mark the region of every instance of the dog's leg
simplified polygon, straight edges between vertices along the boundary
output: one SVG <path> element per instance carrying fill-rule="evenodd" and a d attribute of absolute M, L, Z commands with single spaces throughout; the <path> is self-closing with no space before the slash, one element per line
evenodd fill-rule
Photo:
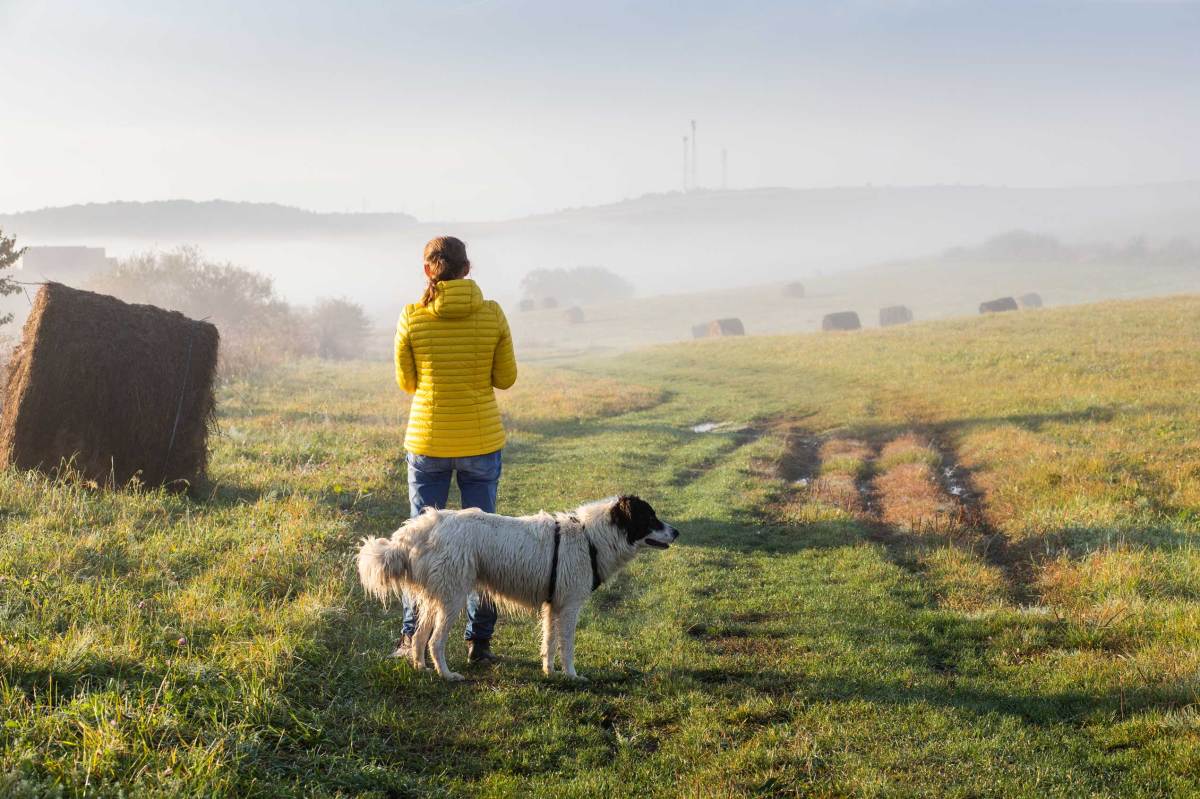
<path fill-rule="evenodd" d="M 423 608 L 418 620 L 418 625 L 412 637 L 410 658 L 414 669 L 423 670 L 426 665 L 426 652 L 434 626 L 435 614 Z"/>
<path fill-rule="evenodd" d="M 558 629 L 560 640 L 560 657 L 564 674 L 571 679 L 583 681 L 587 679 L 577 675 L 574 666 L 574 642 L 577 623 L 582 605 L 571 605 L 566 607 L 560 612 L 558 620 Z"/>
<path fill-rule="evenodd" d="M 451 624 L 457 619 L 462 610 L 462 602 L 452 607 L 442 605 L 437 608 L 430 647 L 432 658 L 439 675 L 444 679 L 451 681 L 458 681 L 464 679 L 463 675 L 450 670 L 446 661 L 445 652 Z"/>
<path fill-rule="evenodd" d="M 541 653 L 543 670 L 546 675 L 551 675 L 554 670 L 554 660 L 557 643 L 555 616 L 552 606 L 546 602 L 541 609 L 541 616 L 543 633 L 541 647 Z"/>

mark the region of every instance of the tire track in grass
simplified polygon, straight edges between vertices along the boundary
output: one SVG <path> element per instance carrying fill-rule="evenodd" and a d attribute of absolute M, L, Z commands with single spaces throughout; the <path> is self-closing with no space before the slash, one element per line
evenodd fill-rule
<path fill-rule="evenodd" d="M 822 437 L 796 430 L 789 438 L 785 452 L 777 467 L 777 474 L 789 484 L 791 491 L 787 504 L 801 507 L 809 503 L 816 503 L 842 511 L 858 521 L 869 521 L 868 509 L 872 502 L 872 491 L 870 479 L 874 454 L 869 444 L 860 438 Z"/>
<path fill-rule="evenodd" d="M 691 428 L 698 435 L 719 435 L 722 440 L 719 446 L 696 461 L 678 468 L 667 483 L 677 489 L 685 488 L 700 480 L 721 462 L 735 455 L 738 451 L 759 439 L 768 430 L 766 426 L 748 425 L 726 430 L 719 427 L 706 430 L 696 429 L 701 426 Z"/>
<path fill-rule="evenodd" d="M 953 451 L 936 445 L 931 436 L 915 431 L 899 435 L 882 446 L 877 460 L 874 487 L 878 497 L 877 524 L 891 545 L 931 583 L 942 605 L 960 611 L 979 611 L 1027 599 L 1029 579 L 1016 568 L 1006 539 L 987 524 L 980 506 L 981 497 Z"/>
<path fill-rule="evenodd" d="M 1027 558 L 1010 546 L 1006 538 L 987 523 L 981 507 L 982 494 L 976 490 L 969 472 L 959 464 L 956 453 L 922 432 L 911 431 L 876 442 L 860 437 L 837 435 L 825 437 L 797 431 L 790 438 L 776 471 L 794 491 L 784 510 L 787 515 L 803 521 L 814 515 L 804 511 L 812 503 L 841 510 L 865 529 L 870 537 L 887 546 L 898 564 L 919 574 L 933 589 L 943 607 L 970 612 L 1028 600 L 1033 579 Z"/>

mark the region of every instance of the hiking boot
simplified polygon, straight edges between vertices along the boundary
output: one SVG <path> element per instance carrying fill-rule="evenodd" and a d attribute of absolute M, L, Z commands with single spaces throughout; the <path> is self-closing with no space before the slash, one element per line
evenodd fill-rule
<path fill-rule="evenodd" d="M 468 663 L 475 665 L 484 665 L 489 666 L 499 661 L 499 657 L 490 650 L 490 639 L 479 639 L 475 640 L 468 640 L 467 644 L 468 654 Z"/>
<path fill-rule="evenodd" d="M 389 657 L 396 658 L 409 658 L 412 653 L 412 636 L 406 634 L 395 640 L 394 644 L 395 648 Z"/>

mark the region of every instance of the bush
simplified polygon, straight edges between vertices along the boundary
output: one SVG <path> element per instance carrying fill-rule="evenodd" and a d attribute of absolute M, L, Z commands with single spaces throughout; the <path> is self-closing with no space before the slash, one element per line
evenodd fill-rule
<path fill-rule="evenodd" d="M 221 332 L 221 371 L 223 375 L 241 374 L 315 352 L 315 342 L 302 316 L 276 296 L 272 278 L 230 264 L 208 261 L 197 247 L 182 247 L 169 252 L 150 251 L 122 260 L 112 270 L 95 276 L 87 287 L 131 302 L 146 303 L 181 312 L 192 318 L 212 321 Z"/>
<path fill-rule="evenodd" d="M 634 295 L 634 287 L 622 277 L 602 267 L 579 267 L 570 269 L 538 269 L 530 272 L 520 281 L 524 297 L 540 300 L 542 307 L 555 307 L 559 304 L 572 305 L 585 305 L 590 303 L 626 299 Z M 555 300 L 554 305 L 548 305 L 546 300 Z"/>
<path fill-rule="evenodd" d="M 316 343 L 316 353 L 321 359 L 344 360 L 360 357 L 364 354 L 366 341 L 371 332 L 371 324 L 362 306 L 345 299 L 336 298 L 320 300 L 309 314 L 309 326 Z"/>

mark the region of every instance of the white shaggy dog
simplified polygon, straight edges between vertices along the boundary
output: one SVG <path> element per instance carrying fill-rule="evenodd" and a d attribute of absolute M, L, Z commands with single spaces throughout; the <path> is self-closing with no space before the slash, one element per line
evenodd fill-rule
<path fill-rule="evenodd" d="M 412 642 L 413 667 L 424 669 L 427 646 L 439 674 L 448 681 L 463 679 L 446 665 L 445 648 L 450 626 L 465 606 L 471 590 L 486 592 L 503 604 L 541 612 L 543 635 L 541 650 L 544 673 L 553 673 L 555 648 L 565 675 L 580 680 L 574 669 L 574 636 L 581 607 L 593 591 L 646 547 L 665 549 L 678 537 L 678 531 L 658 519 L 652 507 L 636 496 L 622 496 L 587 504 L 570 513 L 540 514 L 517 518 L 485 513 L 475 509 L 458 511 L 429 509 L 404 524 L 391 538 L 365 539 L 356 558 L 360 580 L 366 592 L 385 603 L 406 589 L 421 606 L 420 621 Z"/>

